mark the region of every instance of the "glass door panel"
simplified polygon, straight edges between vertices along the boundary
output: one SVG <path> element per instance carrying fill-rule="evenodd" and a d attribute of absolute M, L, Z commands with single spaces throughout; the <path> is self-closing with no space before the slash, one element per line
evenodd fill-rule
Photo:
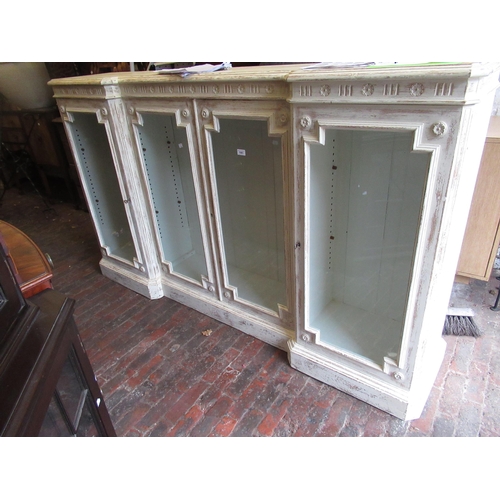
<path fill-rule="evenodd" d="M 307 296 L 309 326 L 319 330 L 321 343 L 347 350 L 383 365 L 383 358 L 391 353 L 398 353 L 401 345 L 404 319 L 425 187 L 430 163 L 430 153 L 412 151 L 414 132 L 373 131 L 326 129 L 325 144 L 310 144 L 308 266 L 310 284 Z"/>
<path fill-rule="evenodd" d="M 155 215 L 156 226 L 161 245 L 162 260 L 171 264 L 173 272 L 200 282 L 202 275 L 207 276 L 207 268 L 194 181 L 186 129 L 177 126 L 173 115 L 141 113 L 143 125 L 137 127 L 138 137 Z"/>
<path fill-rule="evenodd" d="M 101 244 L 109 248 L 109 253 L 132 263 L 136 256 L 136 252 L 112 156 L 105 127 L 97 121 L 97 117 L 94 113 L 72 112 L 74 119 L 69 125 L 78 163 L 87 188 L 87 200 L 94 214 L 93 218 L 101 239 Z"/>
<path fill-rule="evenodd" d="M 222 234 L 229 285 L 237 288 L 238 296 L 247 301 L 278 312 L 278 304 L 286 306 L 286 292 L 285 269 L 282 146 L 280 138 L 268 136 L 267 121 L 236 119 L 220 119 L 220 132 L 212 134 L 212 144 L 217 186 L 217 192 L 222 228 Z"/>

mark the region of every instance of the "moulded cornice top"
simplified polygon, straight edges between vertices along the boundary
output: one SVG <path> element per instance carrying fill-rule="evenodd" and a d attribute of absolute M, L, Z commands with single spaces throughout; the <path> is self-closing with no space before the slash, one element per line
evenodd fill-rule
<path fill-rule="evenodd" d="M 319 66 L 308 70 L 309 63 L 288 65 L 275 65 L 248 67 L 237 67 L 215 72 L 195 74 L 185 77 L 175 74 L 162 74 L 156 71 L 110 73 L 51 80 L 48 84 L 54 87 L 55 99 L 71 99 L 104 100 L 120 98 L 147 99 L 173 99 L 178 98 L 207 99 L 278 100 L 296 103 L 404 104 L 426 104 L 463 105 L 476 103 L 486 94 L 497 88 L 500 65 L 496 63 L 444 63 L 406 64 L 375 64 L 367 66 L 329 67 Z"/>
<path fill-rule="evenodd" d="M 456 79 L 466 79 L 472 77 L 486 76 L 493 72 L 498 67 L 498 63 L 433 63 L 411 64 L 399 64 L 376 64 L 364 67 L 338 68 L 298 69 L 290 73 L 286 81 L 292 82 L 326 80 L 347 80 L 368 79 L 372 80 L 411 79 L 433 79 L 437 78 Z"/>
<path fill-rule="evenodd" d="M 251 81 L 274 80 L 286 81 L 289 75 L 293 72 L 299 70 L 304 67 L 304 63 L 297 65 L 279 65 L 244 67 L 236 67 L 210 73 L 194 74 L 184 78 L 177 74 L 162 74 L 157 71 L 123 72 L 89 75 L 50 80 L 49 85 L 59 86 L 60 85 L 115 85 L 124 84 L 145 83 L 149 84 L 189 82 L 240 81 Z"/>
<path fill-rule="evenodd" d="M 494 71 L 499 63 L 427 63 L 414 65 L 404 64 L 382 65 L 377 64 L 359 67 L 329 67 L 310 69 L 303 69 L 311 65 L 303 64 L 258 66 L 250 67 L 236 67 L 225 70 L 209 73 L 195 74 L 185 78 L 175 74 L 161 74 L 157 71 L 126 72 L 101 74 L 55 79 L 51 80 L 48 84 L 53 86 L 76 85 L 113 85 L 142 83 L 203 82 L 259 81 L 268 80 L 293 82 L 327 80 L 352 80 L 369 78 L 370 80 L 387 79 L 435 78 L 462 79 L 485 76 Z"/>

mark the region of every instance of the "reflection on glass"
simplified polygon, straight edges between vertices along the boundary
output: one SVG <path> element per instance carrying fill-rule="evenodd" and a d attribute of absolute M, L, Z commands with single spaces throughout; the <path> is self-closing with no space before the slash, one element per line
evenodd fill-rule
<path fill-rule="evenodd" d="M 430 153 L 412 152 L 413 132 L 359 131 L 328 129 L 325 134 L 325 145 L 312 144 L 310 148 L 309 197 L 310 203 L 308 216 L 310 229 L 308 249 L 310 284 L 307 298 L 310 326 L 319 330 L 322 343 L 350 351 L 382 364 L 384 355 L 400 352 L 403 324 L 423 198 L 430 161 Z"/>
<path fill-rule="evenodd" d="M 70 424 L 69 423 L 63 407 L 59 403 L 55 396 L 53 396 L 47 411 L 40 431 L 38 435 L 40 437 L 69 437 L 74 435 Z"/>
<path fill-rule="evenodd" d="M 95 437 L 99 436 L 99 432 L 96 426 L 95 421 L 90 409 L 91 404 L 88 397 L 86 403 L 82 409 L 82 411 L 76 436 L 79 437 Z"/>
<path fill-rule="evenodd" d="M 143 113 L 143 126 L 137 127 L 140 146 L 155 214 L 157 230 L 161 243 L 163 260 L 171 263 L 174 272 L 200 282 L 202 275 L 207 276 L 207 268 L 203 244 L 187 137 L 185 128 L 176 126 L 174 116 Z"/>
<path fill-rule="evenodd" d="M 64 407 L 71 423 L 76 426 L 76 424 L 79 420 L 82 409 L 83 402 L 88 392 L 85 388 L 79 375 L 77 370 L 75 369 L 76 361 L 70 356 L 65 362 L 62 369 L 61 375 L 57 383 L 57 392 L 60 402 Z"/>
<path fill-rule="evenodd" d="M 276 137 L 268 137 L 267 122 L 236 119 L 220 119 L 220 133 L 212 133 L 212 142 L 223 238 L 229 285 L 237 287 L 238 296 L 245 300 L 278 312 L 278 304 L 286 306 L 286 291 L 285 277 L 283 192 L 281 139 Z"/>
<path fill-rule="evenodd" d="M 98 436 L 99 432 L 92 411 L 92 404 L 90 392 L 85 387 L 75 352 L 72 348 L 68 357 L 65 361 L 53 396 L 44 420 L 39 437 L 64 437 L 68 436 L 89 437 Z"/>
<path fill-rule="evenodd" d="M 71 133 L 80 167 L 86 184 L 89 197 L 88 201 L 94 212 L 94 220 L 100 232 L 104 245 L 108 246 L 111 254 L 126 260 L 132 262 L 136 256 L 135 249 L 112 157 L 104 125 L 98 123 L 96 115 L 92 113 L 73 112 L 74 122 L 70 124 Z"/>

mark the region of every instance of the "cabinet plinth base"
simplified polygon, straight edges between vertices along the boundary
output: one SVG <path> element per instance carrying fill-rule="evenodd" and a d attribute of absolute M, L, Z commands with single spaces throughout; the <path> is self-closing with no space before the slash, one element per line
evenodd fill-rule
<path fill-rule="evenodd" d="M 102 258 L 99 264 L 102 274 L 108 278 L 150 299 L 157 299 L 163 297 L 163 292 L 160 279 L 156 280 L 149 279 L 145 276 L 141 276 L 126 269 L 122 266 L 118 266 L 109 260 Z"/>
<path fill-rule="evenodd" d="M 288 351 L 287 343 L 293 337 L 294 333 L 278 325 L 274 325 L 265 320 L 261 320 L 251 315 L 236 309 L 204 294 L 198 293 L 187 287 L 167 285 L 159 280 L 159 284 L 154 281 L 139 277 L 134 273 L 118 266 L 109 260 L 103 258 L 99 264 L 103 275 L 115 282 L 128 288 L 133 291 L 150 299 L 169 298 L 247 334 L 284 351 Z"/>
<path fill-rule="evenodd" d="M 426 384 L 420 384 L 419 390 L 398 387 L 396 384 L 383 381 L 346 367 L 314 352 L 293 341 L 288 341 L 288 357 L 291 367 L 373 406 L 398 418 L 406 421 L 418 419 L 421 415 L 433 383 L 435 376 L 428 379 Z M 437 374 L 444 352 L 443 350 L 440 357 L 436 357 L 436 363 L 437 369 L 432 373 Z"/>
<path fill-rule="evenodd" d="M 186 288 L 174 288 L 170 286 L 165 286 L 164 291 L 165 296 L 172 299 L 197 311 L 232 327 L 242 332 L 250 335 L 266 343 L 285 351 L 288 351 L 287 344 L 293 336 L 293 332 L 278 325 L 274 325 L 264 320 L 260 320 L 253 316 L 240 311 L 217 300 L 205 297 L 202 299 L 191 290 Z"/>

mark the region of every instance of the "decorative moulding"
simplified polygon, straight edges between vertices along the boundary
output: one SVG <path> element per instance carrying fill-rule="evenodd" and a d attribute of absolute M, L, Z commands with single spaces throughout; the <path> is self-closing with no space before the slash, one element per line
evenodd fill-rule
<path fill-rule="evenodd" d="M 184 97 L 188 96 L 192 98 L 223 98 L 230 99 L 236 97 L 240 98 L 263 99 L 287 99 L 290 87 L 284 82 L 273 82 L 272 84 L 265 82 L 227 83 L 223 82 L 211 83 L 202 82 L 198 83 L 182 82 L 178 83 L 172 83 L 144 85 L 136 84 L 126 84 L 120 86 L 121 96 L 124 97 L 147 98 L 152 97 Z"/>
<path fill-rule="evenodd" d="M 310 103 L 314 102 L 329 103 L 342 102 L 383 104 L 385 102 L 393 104 L 421 101 L 423 103 L 433 103 L 454 104 L 463 103 L 467 89 L 467 82 L 439 80 L 417 82 L 397 81 L 359 81 L 347 82 L 343 80 L 338 81 L 297 83 L 292 83 L 292 96 L 289 102 L 296 103 Z"/>
<path fill-rule="evenodd" d="M 54 94 L 56 98 L 103 98 L 134 97 L 140 98 L 163 97 L 184 97 L 188 96 L 196 98 L 232 98 L 236 96 L 257 99 L 284 99 L 288 97 L 288 85 L 284 82 L 275 82 L 271 83 L 265 82 L 225 83 L 221 82 L 213 83 L 200 83 L 178 82 L 180 83 L 150 84 L 117 84 L 101 86 L 78 86 L 74 87 L 54 86 Z"/>

